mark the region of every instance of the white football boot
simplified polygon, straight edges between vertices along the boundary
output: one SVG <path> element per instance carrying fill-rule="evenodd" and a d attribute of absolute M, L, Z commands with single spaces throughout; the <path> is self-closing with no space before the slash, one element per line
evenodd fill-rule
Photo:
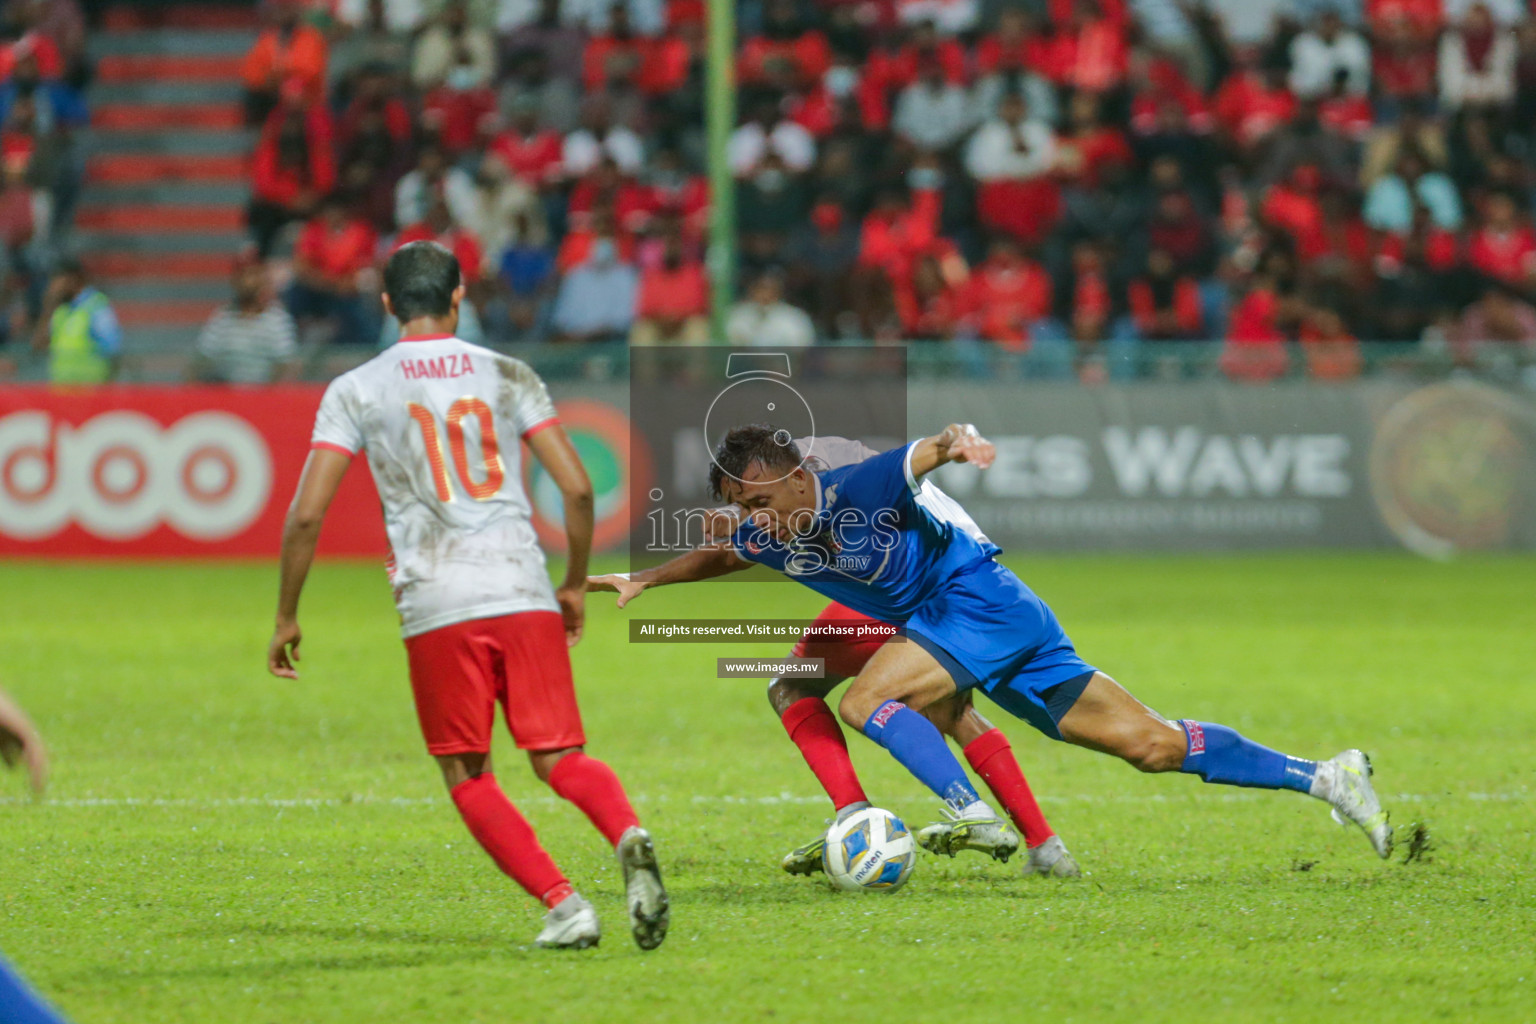
<path fill-rule="evenodd" d="M 1310 794 L 1328 802 L 1332 807 L 1332 818 L 1341 825 L 1352 823 L 1364 829 L 1378 857 L 1389 858 L 1393 849 L 1393 830 L 1371 783 L 1373 771 L 1369 758 L 1359 749 L 1350 749 L 1319 763 Z"/>
<path fill-rule="evenodd" d="M 1020 845 L 1019 836 L 1009 823 L 997 817 L 983 801 L 978 801 L 958 812 L 947 806 L 943 810 L 948 820 L 925 827 L 916 834 L 917 843 L 932 853 L 953 856 L 963 850 L 972 850 L 986 854 L 996 860 L 1006 863 Z"/>
<path fill-rule="evenodd" d="M 646 830 L 638 826 L 631 826 L 623 834 L 616 848 L 616 854 L 625 878 L 626 900 L 633 936 L 638 946 L 644 950 L 655 949 L 664 941 L 669 925 L 669 900 L 662 882 L 651 836 Z"/>
<path fill-rule="evenodd" d="M 1025 877 L 1033 875 L 1045 877 L 1068 878 L 1080 878 L 1082 873 L 1074 858 L 1065 846 L 1059 836 L 1052 836 L 1041 844 L 1028 849 L 1023 871 Z"/>
<path fill-rule="evenodd" d="M 578 894 L 573 892 L 545 915 L 543 928 L 535 940 L 535 945 L 543 948 L 584 949 L 598 945 L 600 938 L 600 925 L 594 909 L 590 903 Z"/>

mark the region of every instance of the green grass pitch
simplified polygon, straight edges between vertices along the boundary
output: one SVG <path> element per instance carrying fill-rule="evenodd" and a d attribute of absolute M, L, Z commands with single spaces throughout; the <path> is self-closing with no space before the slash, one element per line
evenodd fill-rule
<path fill-rule="evenodd" d="M 612 856 L 580 814 L 540 786 L 502 733 L 497 775 L 578 887 L 595 901 L 607 932 L 599 950 L 570 954 L 532 949 L 541 911 L 497 872 L 460 824 L 418 737 L 386 583 L 378 566 L 320 564 L 305 599 L 302 680 L 270 679 L 261 668 L 277 577 L 273 565 L 5 565 L 0 619 L 0 680 L 29 708 L 50 742 L 57 772 L 46 802 L 31 803 L 18 777 L 0 778 L 0 949 L 79 1024 L 400 1022 L 1057 1020 L 1156 1021 L 1531 1020 L 1536 1014 L 1536 856 L 1530 802 L 1536 791 L 1536 559 L 1503 557 L 1434 565 L 1400 556 L 1315 554 L 1265 557 L 1015 559 L 1013 563 L 1054 606 L 1083 653 L 1164 714 L 1225 722 L 1283 751 L 1318 757 L 1358 744 L 1376 758 L 1378 787 L 1399 825 L 1427 821 L 1435 839 L 1426 863 L 1377 862 L 1360 833 L 1333 825 L 1323 804 L 1298 796 L 1211 787 L 1184 775 L 1145 777 L 1111 759 L 1050 742 L 997 712 L 1046 810 L 1091 877 L 1074 883 L 1021 878 L 1015 865 L 923 856 L 909 885 L 896 895 L 846 895 L 778 871 L 780 855 L 817 833 L 829 807 L 770 713 L 759 682 L 714 679 L 716 655 L 778 655 L 782 646 L 628 645 L 623 620 L 633 616 L 810 616 L 821 606 L 813 593 L 788 584 L 717 584 L 652 591 L 623 613 L 595 594 L 575 664 L 592 751 L 617 769 L 658 841 L 675 908 L 666 946 L 644 955 L 628 939 Z M 876 746 L 850 738 L 870 795 L 920 825 L 936 804 Z"/>

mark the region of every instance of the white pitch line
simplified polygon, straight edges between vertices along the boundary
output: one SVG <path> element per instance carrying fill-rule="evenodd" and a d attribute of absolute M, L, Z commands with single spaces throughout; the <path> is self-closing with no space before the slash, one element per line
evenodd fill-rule
<path fill-rule="evenodd" d="M 359 795 L 342 798 L 286 798 L 262 797 L 204 798 L 52 798 L 0 797 L 0 806 L 31 806 L 66 809 L 163 808 L 217 809 L 222 808 L 311 809 L 375 806 L 413 808 L 442 806 L 451 803 L 446 797 L 405 798 Z M 1251 791 L 1136 795 L 1052 794 L 1041 797 L 1043 803 L 1077 802 L 1089 804 L 1243 802 L 1265 798 L 1263 793 Z M 826 796 L 782 793 L 769 795 L 694 795 L 686 801 L 694 806 L 748 806 L 815 805 L 826 803 Z M 1447 794 L 1402 793 L 1383 796 L 1388 803 L 1424 803 L 1438 801 L 1508 802 L 1529 800 L 1533 794 L 1526 790 L 1485 793 Z M 554 806 L 565 801 L 550 794 L 518 798 L 517 803 Z M 636 794 L 631 800 L 645 804 L 663 804 L 673 802 L 668 795 Z M 929 799 L 926 795 L 903 794 L 892 803 Z"/>

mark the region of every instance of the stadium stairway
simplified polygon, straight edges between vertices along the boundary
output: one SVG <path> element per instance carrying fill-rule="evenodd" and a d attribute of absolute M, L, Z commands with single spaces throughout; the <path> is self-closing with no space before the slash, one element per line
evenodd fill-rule
<path fill-rule="evenodd" d="M 92 126 L 86 138 L 87 176 L 76 218 L 73 246 L 115 305 L 125 329 L 125 375 L 130 379 L 178 378 L 202 322 L 228 294 L 228 275 L 246 235 L 242 229 L 251 134 L 242 125 L 238 61 L 253 45 L 257 34 L 255 9 L 204 4 L 114 7 L 106 11 L 103 28 L 90 40 L 98 74 L 91 90 Z"/>

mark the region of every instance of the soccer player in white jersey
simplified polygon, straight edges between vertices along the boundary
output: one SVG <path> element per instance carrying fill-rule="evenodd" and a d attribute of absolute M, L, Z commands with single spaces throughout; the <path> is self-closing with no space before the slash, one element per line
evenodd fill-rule
<path fill-rule="evenodd" d="M 618 779 L 605 764 L 587 755 L 567 649 L 582 637 L 585 578 L 594 522 L 592 485 L 539 377 L 527 364 L 453 337 L 464 292 L 457 259 L 439 244 L 418 241 L 395 252 L 384 270 L 384 308 L 401 323 L 402 341 L 331 383 L 318 411 L 310 454 L 284 528 L 278 610 L 267 662 L 272 674 L 295 679 L 301 633 L 297 618 L 301 590 L 312 562 L 324 515 L 355 455 L 365 452 L 381 497 L 391 549 L 390 576 L 401 619 L 416 707 L 427 745 L 469 830 L 501 869 L 549 909 L 537 945 L 580 949 L 597 944 L 600 932 L 595 910 L 572 887 L 494 779 L 489 755 L 496 704 L 539 778 L 580 808 L 614 847 L 625 877 L 627 907 L 634 939 L 645 950 L 660 945 L 670 916 L 651 838 L 640 824 Z M 562 491 L 569 548 L 565 582 L 552 590 L 521 482 L 519 437 Z"/>
<path fill-rule="evenodd" d="M 871 625 L 877 621 L 835 601 L 826 606 L 792 650 L 791 658 L 823 659 L 825 676 L 820 679 L 777 677 L 767 687 L 770 705 L 832 802 L 838 821 L 870 805 L 852 764 L 842 729 L 825 698 L 841 683 L 856 676 L 886 641 L 880 634 L 848 634 L 847 628 Z M 924 709 L 925 716 L 961 747 L 973 771 L 986 781 L 1006 813 L 1022 834 L 1026 850 L 1025 875 L 1071 878 L 1082 874 L 1075 860 L 1046 819 L 1012 751 L 1008 738 L 974 708 L 970 692 L 964 692 Z M 588 578 L 589 591 L 618 591 L 620 608 L 649 587 L 691 578 L 689 567 L 699 556 L 691 552 L 650 570 Z M 853 465 L 879 454 L 859 441 L 833 436 L 797 438 L 794 443 L 805 465 L 821 472 Z M 986 538 L 969 514 L 931 481 L 924 480 L 917 500 L 934 515 L 985 543 Z M 782 860 L 783 869 L 792 874 L 813 874 L 822 870 L 823 836 L 790 851 Z M 728 506 L 712 522 L 717 535 L 727 536 L 739 523 Z M 1014 850 L 1006 846 L 987 851 L 1005 862 Z"/>

